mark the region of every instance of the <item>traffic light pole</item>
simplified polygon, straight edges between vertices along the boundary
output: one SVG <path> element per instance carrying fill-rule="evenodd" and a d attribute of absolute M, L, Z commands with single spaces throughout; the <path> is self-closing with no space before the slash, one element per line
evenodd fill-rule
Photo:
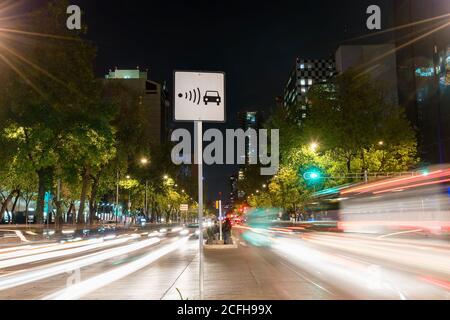
<path fill-rule="evenodd" d="M 195 152 L 198 165 L 198 204 L 199 238 L 199 292 L 200 300 L 203 300 L 204 286 L 203 254 L 203 148 L 202 144 L 203 140 L 202 129 L 202 121 L 195 121 L 194 124 L 195 138 L 196 142 L 195 146 L 196 148 Z"/>

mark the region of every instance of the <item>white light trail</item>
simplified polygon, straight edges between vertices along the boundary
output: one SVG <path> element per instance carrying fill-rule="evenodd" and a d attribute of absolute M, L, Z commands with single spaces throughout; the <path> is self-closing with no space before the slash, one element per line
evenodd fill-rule
<path fill-rule="evenodd" d="M 375 238 L 364 241 L 353 238 L 347 239 L 342 236 L 323 236 L 319 234 L 312 234 L 304 237 L 304 241 L 298 239 L 278 238 L 272 240 L 272 250 L 317 279 L 332 284 L 349 295 L 362 299 L 446 299 L 448 291 L 443 290 L 444 285 L 449 285 L 444 279 L 448 279 L 449 254 L 438 254 L 439 250 L 423 250 L 419 247 L 407 246 L 401 243 L 396 249 L 391 240 L 386 242 Z M 425 278 L 430 280 L 424 282 Z"/>
<path fill-rule="evenodd" d="M 125 265 L 91 278 L 42 298 L 45 300 L 73 300 L 78 299 L 113 282 L 121 279 L 145 267 L 159 259 L 165 255 L 179 248 L 186 243 L 189 237 L 184 237 L 175 242 L 155 250 L 141 258 Z"/>
<path fill-rule="evenodd" d="M 129 238 L 124 238 L 107 241 L 106 242 L 102 239 L 98 239 L 88 240 L 87 243 L 80 247 L 71 248 L 71 244 L 63 244 L 59 246 L 51 248 L 49 249 L 54 249 L 49 252 L 42 253 L 5 260 L 0 261 L 0 269 L 28 263 L 36 262 L 41 260 L 45 260 L 49 259 L 58 258 L 70 255 L 84 252 L 96 249 L 100 249 L 109 246 L 121 244 L 126 242 L 137 237 L 127 237 Z"/>
<path fill-rule="evenodd" d="M 73 270 L 81 268 L 126 254 L 160 243 L 160 238 L 153 238 L 117 248 L 111 248 L 99 253 L 93 253 L 83 257 L 53 264 L 49 266 L 41 267 L 35 269 L 27 270 L 2 276 L 0 278 L 0 290 L 4 290 L 19 286 L 47 278 Z"/>

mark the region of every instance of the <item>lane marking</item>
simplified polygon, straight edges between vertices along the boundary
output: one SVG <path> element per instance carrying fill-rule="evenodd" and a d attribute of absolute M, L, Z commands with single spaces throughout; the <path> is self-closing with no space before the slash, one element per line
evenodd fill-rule
<path fill-rule="evenodd" d="M 308 282 L 331 295 L 335 296 L 335 294 L 325 288 L 313 281 L 309 279 L 305 276 L 299 272 L 297 271 L 286 263 L 282 261 L 279 262 L 296 274 Z"/>

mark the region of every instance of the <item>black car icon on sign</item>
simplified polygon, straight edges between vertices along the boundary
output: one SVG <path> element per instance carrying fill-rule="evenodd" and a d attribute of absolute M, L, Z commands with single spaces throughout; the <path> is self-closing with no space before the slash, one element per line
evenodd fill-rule
<path fill-rule="evenodd" d="M 221 98 L 218 91 L 207 90 L 203 99 L 203 100 L 206 106 L 209 103 L 217 103 L 217 105 L 220 105 L 221 101 Z"/>

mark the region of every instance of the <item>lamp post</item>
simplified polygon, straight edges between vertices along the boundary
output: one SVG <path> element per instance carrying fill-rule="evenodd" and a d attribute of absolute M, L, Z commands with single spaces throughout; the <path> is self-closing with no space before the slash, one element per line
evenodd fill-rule
<path fill-rule="evenodd" d="M 117 168 L 116 177 L 116 199 L 115 218 L 116 226 L 118 222 L 119 206 L 119 171 Z"/>
<path fill-rule="evenodd" d="M 148 180 L 146 177 L 145 185 L 145 189 L 144 206 L 144 213 L 147 218 L 148 216 Z M 148 164 L 148 159 L 146 158 L 142 158 L 141 160 L 141 164 L 145 166 Z"/>
<path fill-rule="evenodd" d="M 128 212 L 130 215 L 131 209 L 131 188 L 129 188 L 128 203 Z M 130 180 L 131 178 L 130 174 L 129 176 L 128 174 L 126 177 L 127 180 Z"/>

